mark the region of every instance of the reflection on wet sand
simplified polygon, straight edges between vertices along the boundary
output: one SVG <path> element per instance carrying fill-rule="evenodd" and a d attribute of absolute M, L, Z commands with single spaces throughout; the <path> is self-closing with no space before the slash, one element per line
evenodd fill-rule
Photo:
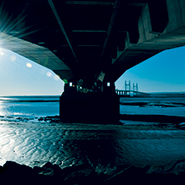
<path fill-rule="evenodd" d="M 3 165 L 7 161 L 12 161 L 32 167 L 37 166 L 41 167 L 48 162 L 59 165 L 58 166 L 62 169 L 70 166 L 79 165 L 86 163 L 90 164 L 98 173 L 113 173 L 117 166 L 122 165 L 134 165 L 138 167 L 151 166 L 150 171 L 158 171 L 163 165 L 163 170 L 169 169 L 180 159 L 185 159 L 185 148 L 184 144 L 185 138 L 185 131 L 172 127 L 168 129 L 167 127 L 163 128 L 155 125 L 143 125 L 138 126 L 132 125 L 97 125 L 75 124 L 67 124 L 47 123 L 43 124 L 39 123 L 9 123 L 9 124 L 0 124 L 0 165 Z"/>
<path fill-rule="evenodd" d="M 86 183 L 99 184 L 119 184 L 126 179 L 132 182 L 136 176 L 141 183 L 147 183 L 144 179 L 161 177 L 162 174 L 164 179 L 169 179 L 169 175 L 179 181 L 180 177 L 175 175 L 184 174 L 185 158 L 185 131 L 174 127 L 164 128 L 149 124 L 141 125 L 98 125 L 76 124 L 38 123 L 22 123 L 17 124 L 13 123 L 3 124 L 0 125 L 0 165 L 4 166 L 1 170 L 0 176 L 4 177 L 14 174 L 20 177 L 20 173 L 25 173 L 27 177 L 31 175 L 36 178 L 38 174 L 40 179 L 47 184 L 49 182 L 58 180 L 63 181 L 63 184 L 82 184 Z M 17 163 L 8 162 L 6 161 L 13 161 Z M 19 169 L 19 173 L 15 172 Z M 25 166 L 17 165 L 20 164 Z"/>

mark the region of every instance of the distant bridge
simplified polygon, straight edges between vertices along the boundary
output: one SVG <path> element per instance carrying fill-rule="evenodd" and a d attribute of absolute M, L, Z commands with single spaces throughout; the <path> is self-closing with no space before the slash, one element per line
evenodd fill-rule
<path fill-rule="evenodd" d="M 141 91 L 127 90 L 115 90 L 116 94 L 120 97 L 126 97 L 141 96 L 150 96 L 150 94 L 149 93 L 139 92 Z"/>

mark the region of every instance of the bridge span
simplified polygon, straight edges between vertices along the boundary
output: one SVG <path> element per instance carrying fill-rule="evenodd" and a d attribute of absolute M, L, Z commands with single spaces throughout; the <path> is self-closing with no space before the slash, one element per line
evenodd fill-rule
<path fill-rule="evenodd" d="M 19 0 L 15 1 L 9 0 L 0 0 L 0 47 L 11 50 L 54 71 L 57 74 L 66 82 L 65 91 L 61 98 L 61 117 L 65 118 L 79 116 L 79 120 L 84 115 L 79 113 L 85 111 L 89 117 L 92 117 L 95 121 L 102 115 L 98 114 L 104 110 L 105 97 L 109 97 L 111 103 L 105 105 L 110 108 L 109 114 L 113 115 L 111 119 L 106 113 L 103 115 L 108 117 L 107 121 L 117 119 L 118 115 L 111 106 L 117 106 L 116 101 L 114 82 L 127 70 L 154 55 L 164 50 L 185 45 L 185 5 L 184 0 L 94 0 L 60 0 Z M 70 107 L 76 107 L 78 113 L 68 114 L 67 111 L 70 111 Z M 80 88 L 84 89 L 84 92 L 91 92 L 80 94 L 76 90 Z M 87 113 L 86 108 L 92 111 L 92 115 Z M 94 108 L 92 110 L 88 104 L 93 104 Z M 103 107 L 96 110 L 98 106 Z M 93 102 L 97 97 L 98 101 Z M 80 107 L 76 106 L 81 103 Z"/>
<path fill-rule="evenodd" d="M 133 90 L 127 91 L 129 90 L 116 90 L 115 93 L 120 97 L 143 97 L 150 96 L 150 94 L 148 93 L 137 91 Z"/>

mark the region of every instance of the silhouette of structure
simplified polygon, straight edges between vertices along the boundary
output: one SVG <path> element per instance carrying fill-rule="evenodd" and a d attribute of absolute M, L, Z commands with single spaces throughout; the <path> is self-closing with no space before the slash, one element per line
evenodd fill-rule
<path fill-rule="evenodd" d="M 128 84 L 127 84 L 126 80 L 125 82 L 125 93 L 124 91 L 125 96 L 130 95 L 131 87 L 131 85 L 130 80 Z"/>
<path fill-rule="evenodd" d="M 0 47 L 11 50 L 44 66 L 52 70 L 57 74 L 66 82 L 65 86 L 65 91 L 61 98 L 61 118 L 66 116 L 66 122 L 70 117 L 74 117 L 74 122 L 77 112 L 73 113 L 68 107 L 78 107 L 73 111 L 82 112 L 86 109 L 77 106 L 84 100 L 84 106 L 92 111 L 92 115 L 87 115 L 90 117 L 95 117 L 99 120 L 100 114 L 99 113 L 108 107 L 103 106 L 105 100 L 100 100 L 108 96 L 110 102 L 115 102 L 116 96 L 114 87 L 114 83 L 125 71 L 152 56 L 164 50 L 185 45 L 185 11 L 184 0 L 99 0 L 95 1 L 89 0 L 82 1 L 74 0 L 66 0 L 62 1 L 54 0 L 20 0 L 16 1 L 8 0 L 0 0 L 0 16 L 1 20 L 0 29 L 0 39 L 1 37 Z M 93 110 L 86 102 L 92 103 L 99 96 L 99 101 L 93 104 Z M 117 119 L 118 112 L 111 119 L 107 118 L 107 121 Z M 119 103 L 113 106 L 119 107 Z M 103 107 L 99 110 L 95 110 L 99 107 Z M 111 109 L 112 105 L 107 105 Z M 70 86 L 71 82 L 74 86 Z"/>
<path fill-rule="evenodd" d="M 137 97 L 138 91 L 138 83 L 134 84 L 133 82 L 133 89 L 134 95 L 136 95 Z"/>
<path fill-rule="evenodd" d="M 117 90 L 115 91 L 118 96 L 120 97 L 124 97 L 139 96 L 144 96 L 149 95 L 148 93 L 140 92 L 138 90 L 138 83 L 134 84 L 133 82 L 133 89 L 131 89 L 131 84 L 130 80 L 127 84 L 127 81 L 125 81 L 125 90 Z"/>
<path fill-rule="evenodd" d="M 137 91 L 138 92 L 131 90 L 128 94 L 128 90 L 126 95 L 125 90 L 115 90 L 116 94 L 120 97 L 140 97 L 151 96 L 151 94 L 143 92 Z"/>

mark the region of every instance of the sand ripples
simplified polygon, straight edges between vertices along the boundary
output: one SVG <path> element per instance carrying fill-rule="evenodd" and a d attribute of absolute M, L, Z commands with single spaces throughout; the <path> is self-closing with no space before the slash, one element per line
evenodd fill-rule
<path fill-rule="evenodd" d="M 163 129 L 156 127 L 154 130 L 154 125 L 143 126 L 129 125 L 98 125 L 76 124 L 66 125 L 54 124 L 22 123 L 17 125 L 12 123 L 13 124 L 0 124 L 0 165 L 3 165 L 7 161 L 12 161 L 32 167 L 37 166 L 42 167 L 45 163 L 50 162 L 63 168 L 79 164 L 88 163 L 98 171 L 113 169 L 118 165 L 131 164 L 137 166 L 142 166 L 149 165 L 154 167 L 150 169 L 157 169 L 159 166 L 164 165 L 163 169 L 168 169 L 170 164 L 173 164 L 179 160 L 185 159 L 185 148 L 184 144 L 185 138 L 185 130 L 169 129 Z"/>

